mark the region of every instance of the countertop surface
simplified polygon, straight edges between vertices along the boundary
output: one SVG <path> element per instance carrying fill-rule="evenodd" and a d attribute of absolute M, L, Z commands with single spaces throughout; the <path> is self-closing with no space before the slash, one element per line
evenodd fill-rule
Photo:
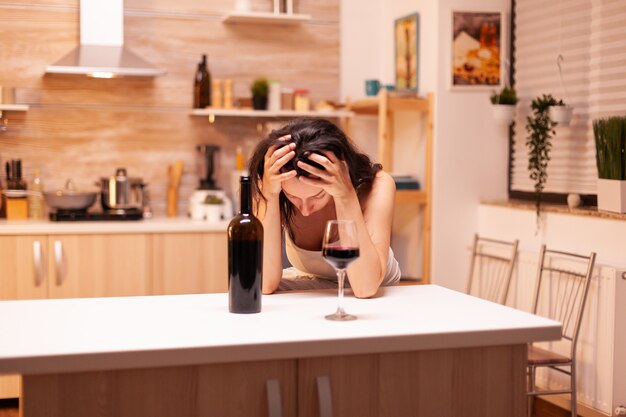
<path fill-rule="evenodd" d="M 10 301 L 0 302 L 0 373 L 19 373 L 28 374 L 200 364 L 322 356 L 518 344 L 560 338 L 560 323 L 433 285 L 382 288 L 379 298 L 356 299 L 347 290 L 346 311 L 358 316 L 358 320 L 350 322 L 330 322 L 323 317 L 336 309 L 337 296 L 335 291 L 301 291 L 264 296 L 261 314 L 241 315 L 228 313 L 228 294 L 218 294 L 111 298 Z"/>
<path fill-rule="evenodd" d="M 0 220 L 0 235 L 72 234 L 118 234 L 141 233 L 174 233 L 197 232 L 226 232 L 229 220 L 218 223 L 211 223 L 200 220 L 192 220 L 186 217 L 169 218 L 163 217 L 131 221 L 96 221 L 56 222 L 45 220 L 25 220 L 21 221 L 15 220 Z"/>

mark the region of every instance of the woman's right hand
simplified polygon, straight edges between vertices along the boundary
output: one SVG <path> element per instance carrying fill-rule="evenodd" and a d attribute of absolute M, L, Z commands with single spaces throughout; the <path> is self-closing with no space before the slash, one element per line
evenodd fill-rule
<path fill-rule="evenodd" d="M 293 170 L 283 173 L 280 172 L 281 168 L 290 160 L 295 156 L 295 144 L 293 142 L 281 147 L 277 145 L 271 146 L 266 153 L 264 159 L 264 171 L 262 185 L 262 191 L 266 198 L 279 195 L 282 189 L 281 183 L 296 176 L 297 172 Z M 290 135 L 280 137 L 280 141 L 287 141 L 291 139 Z"/>

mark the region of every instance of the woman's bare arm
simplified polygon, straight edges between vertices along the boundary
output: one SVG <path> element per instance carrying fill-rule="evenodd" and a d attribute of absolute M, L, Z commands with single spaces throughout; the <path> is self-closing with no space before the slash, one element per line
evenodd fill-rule
<path fill-rule="evenodd" d="M 292 178 L 297 174 L 295 170 L 284 173 L 279 172 L 285 163 L 294 157 L 294 143 L 281 147 L 273 146 L 269 148 L 265 156 L 264 165 L 264 174 L 260 188 L 266 200 L 261 199 L 257 203 L 257 217 L 261 220 L 264 229 L 263 256 L 263 274 L 262 293 L 267 294 L 272 294 L 278 286 L 282 277 L 282 236 L 279 199 L 282 181 Z M 282 140 L 287 140 L 291 137 L 287 136 Z"/>

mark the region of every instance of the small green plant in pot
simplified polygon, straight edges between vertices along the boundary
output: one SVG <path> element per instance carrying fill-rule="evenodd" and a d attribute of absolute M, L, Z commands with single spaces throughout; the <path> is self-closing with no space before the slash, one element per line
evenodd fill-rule
<path fill-rule="evenodd" d="M 530 179 L 534 181 L 535 198 L 537 219 L 537 225 L 539 225 L 540 216 L 541 196 L 548 177 L 547 169 L 550 158 L 551 140 L 555 133 L 554 128 L 557 124 L 549 118 L 549 107 L 555 105 L 557 101 L 550 95 L 543 95 L 534 99 L 531 104 L 532 114 L 527 117 L 527 122 L 526 129 L 529 134 L 526 141 L 526 145 L 528 149 L 528 169 L 530 173 Z"/>
<path fill-rule="evenodd" d="M 515 109 L 518 99 L 515 89 L 512 87 L 505 86 L 500 92 L 494 92 L 490 98 L 492 105 L 492 110 L 494 118 L 498 123 L 509 125 L 513 121 L 515 113 Z"/>
<path fill-rule="evenodd" d="M 253 106 L 254 110 L 267 110 L 269 86 L 267 79 L 263 78 L 257 78 L 253 83 L 251 87 Z"/>
<path fill-rule="evenodd" d="M 592 121 L 596 148 L 596 160 L 599 180 L 597 185 L 598 209 L 626 214 L 626 117 L 621 115 Z"/>

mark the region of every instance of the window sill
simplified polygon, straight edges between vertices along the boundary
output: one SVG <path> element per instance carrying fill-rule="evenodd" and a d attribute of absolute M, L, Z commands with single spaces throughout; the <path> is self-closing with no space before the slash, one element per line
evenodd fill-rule
<path fill-rule="evenodd" d="M 580 216 L 600 218 L 616 220 L 626 220 L 626 213 L 624 214 L 602 211 L 598 211 L 597 207 L 593 206 L 587 206 L 571 209 L 567 205 L 557 204 L 542 203 L 541 208 L 542 212 L 566 214 Z M 489 200 L 487 201 L 482 201 L 481 204 L 486 205 L 534 211 L 535 209 L 535 204 L 533 201 L 519 200 Z"/>

